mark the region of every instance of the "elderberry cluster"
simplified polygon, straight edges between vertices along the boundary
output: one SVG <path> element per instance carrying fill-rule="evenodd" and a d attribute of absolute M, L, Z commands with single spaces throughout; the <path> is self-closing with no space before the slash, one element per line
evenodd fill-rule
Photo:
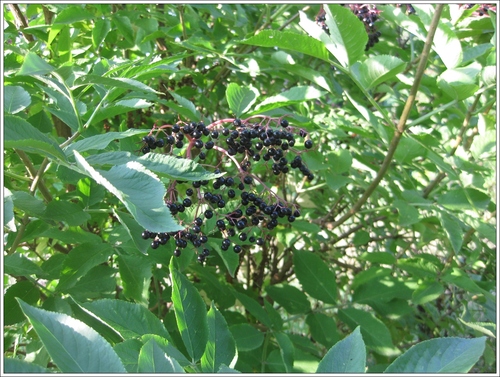
<path fill-rule="evenodd" d="M 495 12 L 496 12 L 496 6 L 492 4 L 479 4 L 479 6 L 473 14 L 474 15 L 479 16 L 483 16 L 488 15 L 488 11 L 491 10 Z M 476 4 L 463 4 L 462 7 L 464 9 L 469 9 L 473 8 Z"/>
<path fill-rule="evenodd" d="M 407 3 L 408 4 L 397 4 L 395 5 L 399 8 L 403 6 L 407 7 L 406 8 L 406 14 L 410 15 L 415 14 L 416 14 L 416 11 L 412 5 Z"/>
<path fill-rule="evenodd" d="M 349 4 L 349 7 L 354 14 L 363 22 L 366 31 L 368 35 L 368 41 L 365 48 L 365 51 L 369 50 L 372 47 L 379 42 L 379 38 L 382 34 L 375 28 L 375 22 L 378 20 L 380 11 L 376 9 L 375 5 L 370 6 L 363 4 Z"/>
<path fill-rule="evenodd" d="M 156 233 L 145 230 L 142 234 L 143 239 L 151 239 L 151 247 L 155 249 L 171 240 L 175 243 L 174 256 L 180 256 L 184 248 L 192 247 L 198 252 L 197 260 L 203 264 L 210 255 L 210 249 L 215 243 L 222 253 L 230 249 L 238 254 L 251 245 L 261 246 L 265 244 L 266 234 L 281 224 L 293 223 L 300 214 L 298 206 L 282 199 L 266 185 L 265 180 L 277 176 L 284 177 L 295 169 L 308 181 L 314 180 L 314 175 L 308 168 L 300 155 L 313 147 L 313 143 L 305 129 L 291 126 L 286 119 L 263 116 L 257 116 L 246 120 L 225 119 L 206 125 L 202 122 L 179 123 L 154 128 L 157 136 L 151 134 L 143 138 L 142 153 L 147 153 L 160 145 L 167 154 L 183 154 L 188 158 L 196 159 L 208 170 L 215 159 L 214 174 L 227 173 L 212 181 L 204 180 L 188 182 L 172 181 L 167 190 L 166 203 L 171 213 L 185 228 L 180 232 Z M 252 171 L 257 165 L 270 174 L 265 177 Z M 303 140 L 301 147 L 297 143 L 297 136 Z M 260 123 L 249 120 L 261 118 Z M 227 166 L 228 161 L 233 168 Z"/>

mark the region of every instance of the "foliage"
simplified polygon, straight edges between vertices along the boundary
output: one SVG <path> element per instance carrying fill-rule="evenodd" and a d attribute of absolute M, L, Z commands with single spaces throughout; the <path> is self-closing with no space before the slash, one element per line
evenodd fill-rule
<path fill-rule="evenodd" d="M 338 5 L 262 4 L 156 4 L 12 4 L 4 8 L 4 177 L 4 372 L 121 373 L 209 372 L 436 373 L 490 372 L 495 370 L 496 298 L 496 173 L 496 12 L 452 5 L 377 6 L 367 51 L 367 28 L 349 8 Z M 185 128 L 202 121 L 208 130 L 280 127 L 295 133 L 296 145 L 284 153 L 300 156 L 305 168 L 276 174 L 269 163 L 253 159 L 251 166 L 253 192 L 299 212 L 287 221 L 279 217 L 273 227 L 254 226 L 252 231 L 266 241 L 259 245 L 243 239 L 237 253 L 220 247 L 226 231 L 215 224 L 218 217 L 204 219 L 200 232 L 209 236 L 205 255 L 197 247 L 177 248 L 173 240 L 154 245 L 140 233 L 153 232 L 154 242 L 193 227 L 194 209 L 173 210 L 171 197 L 181 196 L 198 182 L 250 175 L 239 159 L 218 145 L 204 157 L 191 136 L 183 146 L 153 144 L 173 134 L 174 124 Z M 239 208 L 228 203 L 227 212 Z"/>

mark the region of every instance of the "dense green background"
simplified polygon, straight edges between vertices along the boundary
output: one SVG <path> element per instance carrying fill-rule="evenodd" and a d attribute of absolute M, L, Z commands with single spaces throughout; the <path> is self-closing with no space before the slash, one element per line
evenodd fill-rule
<path fill-rule="evenodd" d="M 358 372 L 422 372 L 492 372 L 496 370 L 496 12 L 483 16 L 454 4 L 444 6 L 427 60 L 424 45 L 437 9 L 431 5 L 414 5 L 415 15 L 393 5 L 377 5 L 381 18 L 374 24 L 381 33 L 380 42 L 365 52 L 366 28 L 349 10 L 338 5 L 325 6 L 329 38 L 315 22 L 321 6 L 296 4 L 194 5 L 105 4 L 47 5 L 4 6 L 4 126 L 4 371 L 59 372 Z M 196 158 L 179 160 L 153 153 L 151 160 L 139 159 L 142 138 L 156 125 L 195 121 L 211 122 L 255 115 L 286 116 L 291 124 L 308 131 L 315 148 L 302 155 L 315 177 L 311 182 L 294 173 L 277 180 L 264 164 L 255 164 L 254 173 L 283 197 L 301 206 L 301 219 L 275 228 L 262 248 L 247 247 L 242 255 L 213 253 L 204 267 L 197 262 L 194 250 L 172 259 L 173 244 L 154 250 L 139 236 L 143 229 L 158 226 L 170 231 L 179 226 L 162 203 L 165 188 L 180 176 L 185 182 L 214 178 L 213 169 Z M 161 181 L 124 165 L 133 160 Z M 207 225 L 215 249 L 222 236 Z M 421 79 L 415 98 L 411 97 L 412 86 Z M 129 191 L 140 183 L 145 192 Z M 235 167 L 226 166 L 226 173 L 235 175 Z"/>

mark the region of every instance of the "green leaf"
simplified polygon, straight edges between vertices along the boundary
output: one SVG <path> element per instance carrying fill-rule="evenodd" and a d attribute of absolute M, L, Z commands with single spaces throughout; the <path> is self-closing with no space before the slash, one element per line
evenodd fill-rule
<path fill-rule="evenodd" d="M 227 325 L 226 321 L 222 315 L 217 309 L 212 302 L 211 307 L 207 314 L 208 328 L 208 339 L 204 353 L 201 359 L 201 365 L 203 373 L 216 373 L 219 369 L 221 365 L 225 365 L 234 366 L 237 358 L 236 345 L 235 341 Z"/>
<path fill-rule="evenodd" d="M 294 348 L 293 344 L 285 333 L 281 332 L 274 333 L 276 339 L 278 343 L 279 348 L 281 357 L 287 373 L 293 373 L 294 353 Z"/>
<path fill-rule="evenodd" d="M 122 255 L 124 254 L 118 256 L 117 260 L 123 285 L 123 293 L 126 298 L 132 299 L 136 302 L 147 306 L 149 302 L 149 290 L 152 273 L 152 264 L 150 260 L 144 256 L 140 255 Z"/>
<path fill-rule="evenodd" d="M 316 373 L 357 373 L 361 374 L 366 372 L 366 348 L 361 335 L 360 327 L 358 325 L 355 330 L 348 336 L 331 348 L 319 363 Z"/>
<path fill-rule="evenodd" d="M 412 298 L 412 302 L 416 305 L 422 305 L 428 302 L 434 301 L 443 294 L 444 288 L 441 283 L 433 281 L 423 281 L 425 282 L 420 282 L 418 287 L 413 293 Z"/>
<path fill-rule="evenodd" d="M 27 277 L 31 275 L 43 276 L 43 270 L 36 264 L 27 258 L 23 255 L 18 253 L 14 253 L 4 257 L 3 261 L 4 263 L 4 273 L 14 276 L 25 276 Z"/>
<path fill-rule="evenodd" d="M 275 309 L 273 305 L 266 300 L 264 300 L 264 306 L 267 313 L 271 321 L 272 327 L 273 330 L 278 331 L 282 330 L 283 326 L 283 320 L 279 312 Z"/>
<path fill-rule="evenodd" d="M 396 151 L 393 158 L 399 163 L 411 163 L 415 158 L 425 156 L 426 154 L 426 150 L 422 148 L 418 142 L 411 138 L 407 137 L 403 137 L 400 142 Z"/>
<path fill-rule="evenodd" d="M 182 367 L 191 366 L 190 361 L 176 348 L 172 344 L 172 342 L 167 339 L 161 337 L 157 335 L 151 334 L 144 334 L 141 338 L 144 343 L 148 342 L 149 340 L 153 339 L 156 343 L 165 353 L 167 355 L 176 360 Z"/>
<path fill-rule="evenodd" d="M 391 265 L 397 262 L 395 256 L 388 252 L 377 252 L 373 251 L 375 252 L 363 252 L 359 257 L 360 260 L 378 264 L 384 264 Z M 368 270 L 365 270 L 360 273 L 367 271 Z"/>
<path fill-rule="evenodd" d="M 244 40 L 240 41 L 240 43 L 264 47 L 278 48 L 296 51 L 329 62 L 329 55 L 323 44 L 313 38 L 293 32 L 270 30 L 262 30 L 261 32 L 254 36 Z"/>
<path fill-rule="evenodd" d="M 164 198 L 166 191 L 165 187 L 161 182 L 158 177 L 138 163 L 133 161 L 123 165 L 115 166 L 108 171 L 96 171 L 76 150 L 74 152 L 77 164 L 85 173 L 117 197 L 125 206 L 140 225 L 152 232 L 167 232 L 181 230 L 184 228 L 176 223 L 164 202 Z"/>
<path fill-rule="evenodd" d="M 449 190 L 437 197 L 437 203 L 448 209 L 455 211 L 460 211 L 472 209 L 481 210 L 486 210 L 491 201 L 490 196 L 474 188 L 465 188 L 467 189 L 458 188 L 456 189 Z"/>
<path fill-rule="evenodd" d="M 82 306 L 82 304 L 74 299 L 75 298 L 71 296 L 65 299 L 59 298 L 54 299 L 55 302 L 53 308 L 47 307 L 44 309 L 60 312 L 71 313 L 72 317 L 83 322 L 95 330 L 109 342 L 110 344 L 115 345 L 124 341 L 123 337 L 106 323 Z M 97 270 L 102 270 L 101 268 L 109 269 L 110 267 L 101 265 L 97 266 Z M 116 280 L 113 278 L 113 286 L 116 290 Z M 58 307 L 61 306 L 65 307 L 67 305 L 69 308 L 65 310 Z M 94 284 L 92 292 L 95 292 L 95 286 Z M 86 296 L 85 300 L 90 296 Z"/>
<path fill-rule="evenodd" d="M 243 323 L 230 326 L 229 329 L 236 343 L 238 351 L 242 352 L 245 351 L 250 351 L 259 348 L 262 344 L 264 340 L 264 334 L 251 325 L 247 323 Z"/>
<path fill-rule="evenodd" d="M 291 314 L 297 314 L 306 313 L 311 310 L 311 306 L 309 301 L 306 295 L 301 291 L 297 288 L 288 284 L 277 284 L 266 287 L 267 294 L 275 301 L 284 307 L 287 312 Z"/>
<path fill-rule="evenodd" d="M 112 295 L 116 294 L 116 269 L 106 265 L 101 264 L 93 267 L 70 288 L 65 291 L 74 297 L 78 300 L 83 301 L 89 297 L 102 297 L 104 296 L 109 297 Z"/>
<path fill-rule="evenodd" d="M 168 92 L 174 97 L 174 98 L 181 107 L 183 110 L 182 114 L 187 117 L 192 121 L 198 121 L 201 119 L 201 115 L 199 111 L 197 110 L 195 105 L 192 102 L 185 98 L 171 91 Z"/>
<path fill-rule="evenodd" d="M 440 338 L 423 341 L 413 346 L 407 351 L 396 359 L 385 371 L 385 373 L 395 373 L 399 374 L 412 373 L 422 374 L 427 373 L 447 373 L 451 374 L 468 373 L 484 352 L 486 337 L 470 339 L 466 339 L 452 337 L 448 338 Z"/>
<path fill-rule="evenodd" d="M 82 304 L 83 307 L 91 312 L 115 330 L 120 333 L 123 338 L 127 339 L 134 338 L 147 334 L 155 334 L 167 339 L 171 340 L 170 336 L 162 322 L 152 313 L 145 307 L 141 305 L 121 300 L 103 299 Z"/>
<path fill-rule="evenodd" d="M 222 364 L 217 372 L 217 373 L 221 374 L 238 373 L 242 373 L 238 371 L 223 364 Z"/>
<path fill-rule="evenodd" d="M 315 341 L 320 343 L 327 347 L 331 347 L 337 342 L 339 338 L 339 334 L 338 334 L 335 320 L 333 318 L 322 313 L 309 313 L 306 318 L 306 322 L 309 327 L 311 336 Z"/>
<path fill-rule="evenodd" d="M 7 113 L 14 114 L 19 112 L 23 110 L 28 107 L 31 103 L 31 97 L 27 91 L 23 88 L 19 86 L 13 86 L 9 85 L 4 87 L 4 111 Z"/>
<path fill-rule="evenodd" d="M 141 349 L 138 361 L 138 373 L 184 373 L 183 369 L 175 359 L 167 355 L 154 339 L 150 339 Z"/>
<path fill-rule="evenodd" d="M 496 66 L 487 66 L 483 68 L 481 75 L 482 80 L 486 86 L 495 84 L 497 79 L 497 75 Z"/>
<path fill-rule="evenodd" d="M 109 20 L 107 19 L 99 19 L 95 21 L 94 26 L 92 30 L 92 42 L 94 49 L 98 49 L 104 41 L 106 37 L 111 30 L 111 24 Z"/>
<path fill-rule="evenodd" d="M 39 131 L 25 120 L 19 117 L 11 115 L 4 115 L 4 148 L 15 148 L 29 152 L 40 154 L 49 157 L 53 159 L 65 161 L 66 157 L 60 147 L 56 142 Z"/>
<path fill-rule="evenodd" d="M 476 284 L 466 272 L 458 268 L 453 268 L 446 271 L 441 277 L 443 281 L 448 283 L 453 284 L 460 288 L 461 288 L 470 293 L 481 294 L 494 301 L 495 299 L 493 294 L 483 289 Z"/>
<path fill-rule="evenodd" d="M 17 228 L 15 221 L 14 209 L 13 194 L 8 188 L 4 187 L 4 199 L 3 197 L 4 205 L 4 212 L 3 216 L 4 220 L 4 225 L 10 232 L 15 232 Z"/>
<path fill-rule="evenodd" d="M 97 332 L 80 321 L 72 318 L 65 314 L 50 312 L 33 307 L 18 299 L 21 308 L 30 321 L 53 361 L 63 373 L 125 373 L 125 368 L 111 346 Z"/>
<path fill-rule="evenodd" d="M 297 86 L 283 92 L 277 95 L 266 98 L 263 102 L 258 105 L 257 109 L 254 113 L 258 112 L 260 113 L 268 111 L 277 108 L 293 104 L 316 99 L 322 97 L 326 92 L 317 90 L 317 89 L 311 86 Z"/>
<path fill-rule="evenodd" d="M 379 118 L 375 116 L 373 112 L 355 99 L 354 97 L 350 95 L 348 91 L 344 91 L 344 93 L 349 100 L 356 109 L 363 117 L 373 128 L 384 142 L 388 144 L 389 142 L 389 138 L 387 132 L 386 127 L 379 122 Z M 399 149 L 399 147 L 396 151 L 396 154 Z"/>
<path fill-rule="evenodd" d="M 22 280 L 10 286 L 5 292 L 4 297 L 4 325 L 7 326 L 21 322 L 25 319 L 16 298 L 18 298 L 29 304 L 36 304 L 36 303 L 40 297 L 40 292 L 36 286 L 31 282 L 27 280 Z"/>
<path fill-rule="evenodd" d="M 66 223 L 70 226 L 78 226 L 85 223 L 90 220 L 91 217 L 88 213 L 84 212 L 80 205 L 72 202 L 58 200 L 54 200 L 49 202 L 44 213 L 44 217 L 56 221 L 61 221 Z"/>
<path fill-rule="evenodd" d="M 318 255 L 313 253 L 299 250 L 295 250 L 293 258 L 295 271 L 297 278 L 301 284 L 304 291 L 313 297 L 326 303 L 335 304 L 337 301 L 337 294 L 336 279 L 335 275 L 328 267 Z"/>
<path fill-rule="evenodd" d="M 476 76 L 480 73 L 480 68 L 473 69 L 467 68 L 458 68 L 454 69 L 449 69 L 442 73 L 437 79 L 438 87 L 441 89 L 452 98 L 458 100 L 463 100 L 474 95 L 479 88 Z"/>
<path fill-rule="evenodd" d="M 297 220 L 293 222 L 293 227 L 302 232 L 310 234 L 316 234 L 321 231 L 321 228 L 316 224 L 303 220 Z"/>
<path fill-rule="evenodd" d="M 290 64 L 282 63 L 283 70 L 293 75 L 302 77 L 308 80 L 331 93 L 335 93 L 335 90 L 330 80 L 321 73 L 314 69 L 307 67 L 303 65 L 295 64 Z"/>
<path fill-rule="evenodd" d="M 405 70 L 406 63 L 400 59 L 396 57 L 388 55 L 376 55 L 378 56 L 373 56 L 361 63 L 357 62 L 351 67 L 351 71 L 356 75 L 359 81 L 365 89 L 370 89 L 375 87 L 378 85 L 391 79 Z"/>
<path fill-rule="evenodd" d="M 239 117 L 246 112 L 255 102 L 259 94 L 258 90 L 252 86 L 246 87 L 242 87 L 235 83 L 230 83 L 226 89 L 226 98 L 229 106 L 231 110 L 236 117 Z"/>
<path fill-rule="evenodd" d="M 461 64 L 463 65 L 466 63 L 470 63 L 477 60 L 480 57 L 490 52 L 494 49 L 494 46 L 490 43 L 484 43 L 482 44 L 481 44 L 464 49 L 463 54 L 463 58 Z M 495 76 L 496 74 L 496 68 L 495 71 Z"/>
<path fill-rule="evenodd" d="M 190 159 L 180 158 L 173 156 L 156 153 L 151 153 L 138 157 L 129 152 L 116 151 L 114 152 L 108 152 L 96 155 L 90 156 L 86 159 L 89 164 L 94 165 L 98 165 L 111 166 L 125 164 L 132 161 L 136 161 L 150 170 L 161 175 L 174 179 L 193 181 L 214 179 L 224 174 L 217 174 L 211 173 L 206 170 L 198 163 Z"/>
<path fill-rule="evenodd" d="M 91 84 L 96 84 L 101 85 L 112 88 L 119 88 L 131 90 L 142 91 L 148 93 L 160 94 L 161 93 L 144 84 L 136 80 L 127 78 L 117 77 L 105 77 L 97 75 L 92 74 L 88 74 L 80 77 L 74 81 L 74 86 L 86 85 Z"/>
<path fill-rule="evenodd" d="M 108 145 L 116 140 L 124 139 L 133 136 L 147 134 L 149 130 L 139 130 L 131 128 L 126 131 L 122 132 L 108 132 L 104 134 L 91 136 L 84 139 L 76 142 L 67 146 L 64 151 L 69 157 L 73 151 L 84 152 L 90 150 L 98 150 L 105 149 Z M 102 156 L 100 155 L 96 155 L 95 157 Z M 115 151 L 110 153 L 116 153 Z"/>
<path fill-rule="evenodd" d="M 419 256 L 415 258 L 401 258 L 397 260 L 397 266 L 403 270 L 408 272 L 412 275 L 416 277 L 423 278 L 431 278 L 435 277 L 438 273 L 438 267 L 434 264 L 424 259 Z"/>
<path fill-rule="evenodd" d="M 439 56 L 448 69 L 454 68 L 458 66 L 462 60 L 462 48 L 460 40 L 448 24 L 440 20 L 433 41 L 433 49 Z M 414 6 L 420 19 L 428 31 L 435 12 L 435 6 L 432 4 L 423 4 L 419 3 Z"/>
<path fill-rule="evenodd" d="M 135 221 L 133 217 L 126 213 L 114 210 L 112 211 L 117 218 L 124 227 L 134 243 L 136 247 L 141 253 L 146 254 L 151 243 L 149 239 L 147 240 L 143 239 L 141 235 L 144 229 Z"/>
<path fill-rule="evenodd" d="M 34 363 L 30 363 L 16 358 L 4 357 L 3 362 L 4 360 L 4 373 L 9 374 L 22 374 L 22 375 L 30 373 L 44 374 L 52 372 L 50 370 L 42 367 Z"/>
<path fill-rule="evenodd" d="M 207 321 L 207 315 L 206 306 L 198 291 L 188 279 L 178 271 L 173 265 L 173 258 L 170 267 L 170 272 L 173 286 L 172 297 L 178 328 L 189 355 L 194 362 L 199 361 L 205 350 L 208 338 L 209 332 Z"/>
<path fill-rule="evenodd" d="M 94 19 L 95 15 L 85 9 L 81 6 L 68 6 L 59 13 L 57 15 L 53 23 L 56 24 L 72 24 L 81 21 Z"/>
<path fill-rule="evenodd" d="M 325 22 L 329 29 L 330 35 L 325 32 L 314 22 L 309 20 L 303 12 L 300 12 L 300 20 L 299 25 L 310 35 L 314 38 L 323 42 L 327 50 L 330 51 L 343 67 L 347 68 L 362 58 L 368 38 L 364 26 L 350 10 L 342 6 L 334 4 L 326 4 L 322 7 L 326 11 Z"/>
<path fill-rule="evenodd" d="M 363 57 L 365 53 L 365 49 L 368 38 L 364 25 L 353 13 L 350 9 L 336 4 L 323 5 L 326 14 L 326 18 L 325 22 L 329 28 L 331 42 L 325 46 L 337 59 L 345 68 L 347 68 Z"/>
<path fill-rule="evenodd" d="M 462 229 L 460 224 L 455 217 L 448 214 L 444 212 L 439 212 L 439 217 L 442 227 L 443 227 L 455 253 L 458 254 L 462 246 L 464 233 Z"/>
<path fill-rule="evenodd" d="M 240 261 L 239 255 L 233 252 L 223 251 L 220 247 L 220 242 L 209 242 L 210 246 L 218 253 L 221 258 L 230 276 L 235 277 L 235 272 L 239 265 Z"/>
<path fill-rule="evenodd" d="M 192 181 L 203 180 L 208 180 L 215 179 L 223 174 L 217 174 L 211 173 L 206 170 L 198 163 L 190 159 L 181 158 L 155 153 L 148 153 L 148 154 L 141 156 L 137 161 L 149 169 L 159 174 L 163 174 L 175 179 Z"/>
<path fill-rule="evenodd" d="M 233 306 L 235 302 L 235 298 L 231 292 L 230 286 L 228 283 L 220 281 L 217 272 L 211 270 L 200 264 L 190 264 L 190 269 L 194 270 L 199 278 L 198 286 L 205 291 L 210 298 L 214 300 L 219 310 L 227 309 Z"/>
<path fill-rule="evenodd" d="M 28 76 L 41 75 L 47 74 L 55 70 L 53 66 L 47 63 L 35 53 L 30 51 L 28 52 L 20 69 L 17 75 L 24 75 Z"/>
<path fill-rule="evenodd" d="M 115 102 L 110 103 L 105 106 L 101 107 L 92 120 L 91 125 L 98 124 L 104 120 L 111 119 L 116 116 L 122 114 L 130 112 L 136 110 L 150 108 L 153 104 L 141 98 L 133 98 L 131 99 L 126 99 Z"/>
<path fill-rule="evenodd" d="M 405 227 L 419 222 L 419 211 L 413 206 L 408 204 L 402 200 L 395 200 L 393 203 L 396 208 L 398 212 L 399 225 Z"/>
<path fill-rule="evenodd" d="M 399 298 L 407 300 L 411 298 L 412 290 L 406 286 L 403 282 L 399 281 L 395 278 L 391 277 L 387 277 L 376 281 L 371 281 L 356 288 L 352 298 L 353 302 L 364 303 L 369 303 L 370 301 L 381 302 L 388 302 L 395 298 Z"/>
<path fill-rule="evenodd" d="M 338 310 L 339 319 L 346 323 L 351 329 L 355 329 L 357 326 L 361 326 L 361 331 L 365 344 L 375 352 L 383 356 L 391 357 L 399 355 L 400 352 L 393 344 L 390 331 L 383 322 L 378 319 L 372 314 L 363 310 L 352 308 Z"/>
<path fill-rule="evenodd" d="M 373 266 L 361 272 L 354 277 L 351 287 L 353 289 L 371 280 L 380 278 L 385 276 L 389 276 L 391 273 L 391 269 L 377 266 Z"/>
<path fill-rule="evenodd" d="M 113 16 L 112 20 L 119 32 L 122 37 L 128 42 L 131 47 L 135 45 L 134 40 L 134 31 L 135 27 L 134 26 L 133 27 L 129 18 L 125 16 L 120 16 L 117 14 L 113 14 Z"/>
<path fill-rule="evenodd" d="M 39 236 L 44 237 L 53 238 L 69 244 L 76 244 L 91 243 L 93 244 L 102 242 L 102 239 L 98 235 L 88 232 L 84 231 L 80 228 L 60 230 L 53 227 L 43 231 Z"/>
<path fill-rule="evenodd" d="M 233 294 L 235 295 L 236 299 L 240 301 L 248 312 L 249 312 L 261 323 L 271 329 L 273 324 L 268 314 L 264 308 L 254 299 L 243 293 L 233 290 Z"/>
<path fill-rule="evenodd" d="M 106 243 L 95 244 L 86 243 L 73 248 L 68 254 L 67 257 L 64 261 L 60 279 L 57 288 L 59 291 L 63 292 L 74 286 L 80 278 L 86 274 L 94 267 L 107 261 L 113 252 L 112 246 Z"/>
<path fill-rule="evenodd" d="M 465 325 L 474 330 L 482 333 L 495 339 L 496 339 L 496 325 L 495 323 L 485 322 L 467 322 L 463 320 L 460 318 L 458 318 L 460 322 L 461 322 Z"/>
<path fill-rule="evenodd" d="M 59 118 L 62 122 L 66 124 L 74 131 L 79 131 L 81 126 L 80 115 L 86 112 L 86 105 L 81 102 L 75 102 L 72 98 L 66 87 L 56 80 L 44 77 L 42 81 L 47 85 L 44 86 L 38 85 L 43 92 L 52 100 L 50 105 L 45 107 L 51 114 Z"/>
<path fill-rule="evenodd" d="M 138 366 L 138 362 L 140 351 L 143 345 L 141 341 L 137 339 L 128 339 L 120 343 L 117 343 L 113 348 L 117 354 L 120 358 L 126 369 L 128 373 L 137 373 Z"/>

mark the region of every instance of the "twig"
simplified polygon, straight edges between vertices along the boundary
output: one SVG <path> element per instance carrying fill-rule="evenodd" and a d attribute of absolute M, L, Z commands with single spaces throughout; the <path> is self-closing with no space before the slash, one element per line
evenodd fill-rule
<path fill-rule="evenodd" d="M 34 37 L 30 34 L 26 33 L 23 29 L 28 27 L 29 26 L 27 21 L 25 17 L 17 4 L 10 4 L 8 5 L 14 17 L 16 24 L 16 25 L 20 30 L 24 37 L 28 42 L 32 42 L 34 41 Z"/>
<path fill-rule="evenodd" d="M 398 124 L 394 132 L 394 136 L 391 141 L 388 150 L 381 167 L 373 181 L 359 200 L 354 205 L 351 209 L 338 220 L 333 223 L 333 229 L 341 225 L 359 211 L 359 210 L 372 194 L 378 186 L 381 181 L 388 170 L 395 152 L 405 130 L 406 123 L 415 100 L 427 63 L 433 40 L 444 5 L 438 4 L 429 28 L 428 36 L 423 49 L 413 84 Z"/>
<path fill-rule="evenodd" d="M 479 101 L 480 97 L 482 93 L 479 93 L 476 97 L 474 102 L 469 108 L 465 117 L 461 128 L 455 139 L 455 144 L 449 153 L 449 156 L 453 156 L 458 148 L 463 139 L 463 136 L 470 124 L 470 121 Z M 427 198 L 432 190 L 446 177 L 446 172 L 440 172 L 425 188 L 423 192 L 423 198 Z"/>

